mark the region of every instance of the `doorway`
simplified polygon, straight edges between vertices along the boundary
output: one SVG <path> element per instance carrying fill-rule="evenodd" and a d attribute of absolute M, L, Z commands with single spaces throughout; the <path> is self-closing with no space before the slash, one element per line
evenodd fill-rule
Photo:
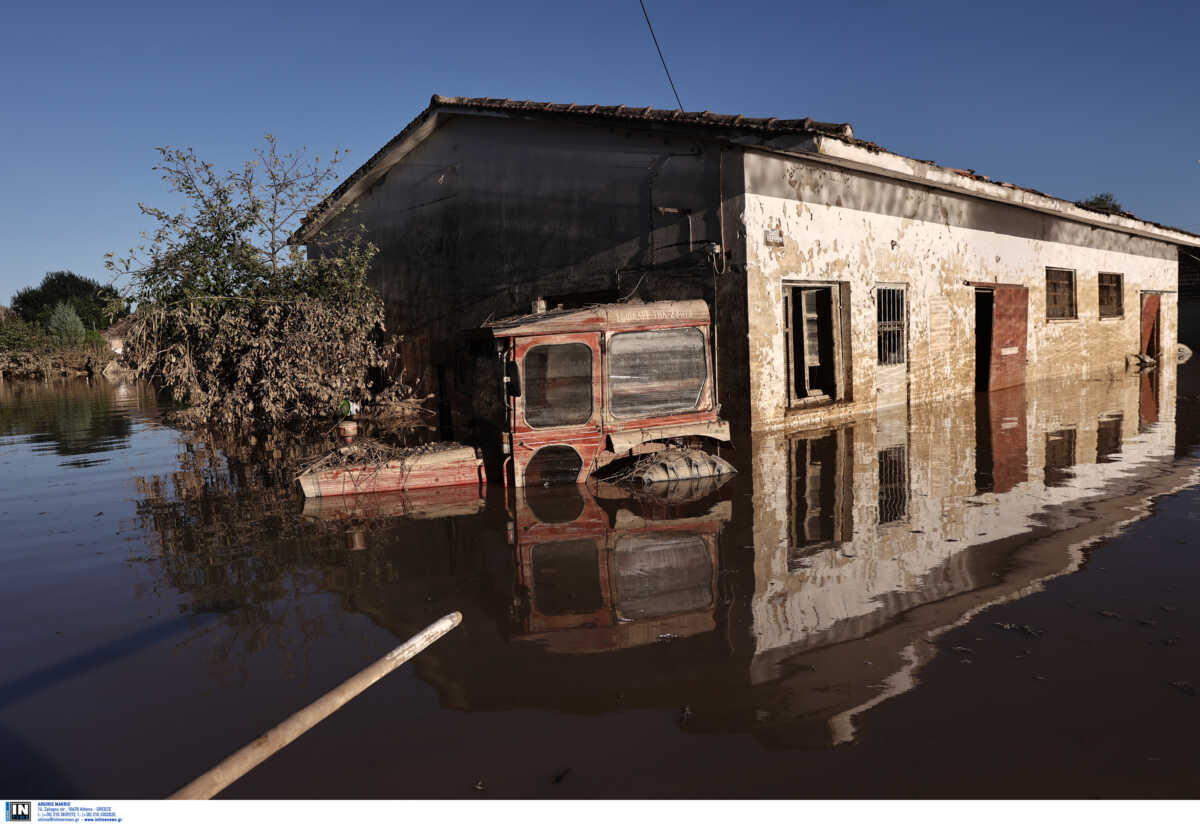
<path fill-rule="evenodd" d="M 993 331 L 994 292 L 992 290 L 976 289 L 975 294 L 975 388 L 977 392 L 987 392 L 989 388 Z"/>
<path fill-rule="evenodd" d="M 1159 319 L 1161 299 L 1161 295 L 1154 293 L 1148 293 L 1142 292 L 1141 297 L 1141 353 L 1157 361 L 1159 354 Z"/>
<path fill-rule="evenodd" d="M 976 390 L 990 392 L 1025 384 L 1026 358 L 1028 331 L 1028 288 L 1014 285 L 978 283 L 975 292 L 976 338 L 975 342 Z"/>

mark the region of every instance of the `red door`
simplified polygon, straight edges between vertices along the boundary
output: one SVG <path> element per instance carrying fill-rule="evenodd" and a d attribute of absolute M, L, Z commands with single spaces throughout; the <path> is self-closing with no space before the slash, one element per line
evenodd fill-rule
<path fill-rule="evenodd" d="M 1158 354 L 1159 311 L 1161 299 L 1160 294 L 1149 294 L 1143 293 L 1141 309 L 1141 345 L 1140 352 L 1147 356 L 1157 358 Z"/>
<path fill-rule="evenodd" d="M 1024 384 L 1027 346 L 1028 291 L 1025 286 L 997 285 L 994 293 L 992 345 L 988 389 L 994 391 Z"/>

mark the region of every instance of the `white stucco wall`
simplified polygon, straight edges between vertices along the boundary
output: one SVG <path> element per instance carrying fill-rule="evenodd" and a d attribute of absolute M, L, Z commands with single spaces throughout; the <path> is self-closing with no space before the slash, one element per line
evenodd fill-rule
<path fill-rule="evenodd" d="M 1066 375 L 1084 378 L 1123 372 L 1126 355 L 1139 351 L 1140 291 L 1162 291 L 1161 344 L 1166 351 L 1176 342 L 1177 259 L 1172 245 L 1130 236 L 1009 205 L 929 189 L 799 160 L 750 151 L 745 154 L 744 244 L 746 249 L 749 358 L 752 428 L 758 431 L 809 426 L 844 420 L 875 409 L 878 386 L 874 289 L 877 284 L 905 284 L 908 304 L 908 380 L 910 400 L 919 402 L 974 392 L 975 289 L 964 281 L 1022 285 L 1029 288 L 1026 380 L 1031 381 Z M 788 410 L 782 287 L 795 282 L 845 282 L 850 290 L 852 401 L 805 410 Z M 1045 271 L 1048 266 L 1075 270 L 1077 321 L 1046 320 Z M 1124 275 L 1123 318 L 1099 320 L 1098 273 L 1115 272 Z"/>

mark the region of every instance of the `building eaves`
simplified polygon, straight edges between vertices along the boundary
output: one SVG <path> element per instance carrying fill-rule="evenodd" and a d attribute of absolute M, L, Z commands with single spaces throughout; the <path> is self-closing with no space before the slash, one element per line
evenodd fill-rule
<path fill-rule="evenodd" d="M 452 97 L 435 94 L 426 108 L 307 214 L 291 240 L 304 243 L 308 231 L 349 189 L 375 169 L 394 148 L 410 138 L 438 111 L 494 113 L 545 118 L 622 122 L 634 125 L 674 126 L 714 134 L 757 135 L 766 138 L 788 135 L 811 135 L 829 137 L 855 143 L 851 124 L 816 121 L 811 118 L 791 119 L 747 117 L 739 114 L 719 114 L 708 111 L 697 112 L 639 107 L 559 103 L 491 98 Z M 860 142 L 864 147 L 874 145 Z"/>

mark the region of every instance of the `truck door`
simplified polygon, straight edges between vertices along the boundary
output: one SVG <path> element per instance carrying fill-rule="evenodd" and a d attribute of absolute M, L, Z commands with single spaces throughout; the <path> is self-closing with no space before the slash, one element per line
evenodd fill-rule
<path fill-rule="evenodd" d="M 520 486 L 583 482 L 590 471 L 603 442 L 600 423 L 602 410 L 600 332 L 541 335 L 515 341 L 514 357 L 519 369 L 520 393 L 516 399 L 512 427 L 512 445 L 515 485 Z"/>

